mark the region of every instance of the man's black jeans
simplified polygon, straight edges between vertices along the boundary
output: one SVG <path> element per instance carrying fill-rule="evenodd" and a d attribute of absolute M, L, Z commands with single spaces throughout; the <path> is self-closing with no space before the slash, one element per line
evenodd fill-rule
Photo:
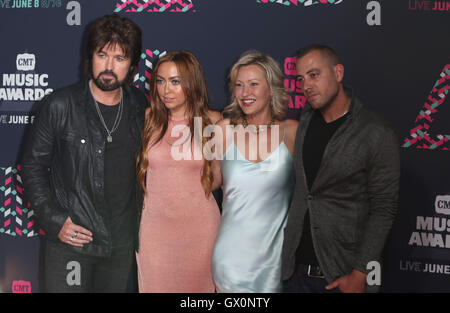
<path fill-rule="evenodd" d="M 110 258 L 102 258 L 83 255 L 70 250 L 64 243 L 55 243 L 48 240 L 42 240 L 45 245 L 44 268 L 44 275 L 45 279 L 44 292 L 55 293 L 79 293 L 90 292 L 113 293 L 126 292 L 128 280 L 132 266 L 134 251 L 133 245 L 114 249 Z"/>
<path fill-rule="evenodd" d="M 309 277 L 308 274 L 308 267 L 301 264 L 297 264 L 295 270 L 294 274 L 287 280 L 283 282 L 283 292 L 286 293 L 340 293 L 341 291 L 337 288 L 330 290 L 326 290 L 325 288 L 328 284 L 325 278 Z"/>

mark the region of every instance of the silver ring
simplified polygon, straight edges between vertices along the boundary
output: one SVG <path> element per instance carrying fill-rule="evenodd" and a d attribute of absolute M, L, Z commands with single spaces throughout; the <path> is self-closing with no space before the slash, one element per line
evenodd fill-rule
<path fill-rule="evenodd" d="M 73 237 L 73 238 L 77 238 L 78 232 L 79 231 L 75 231 L 75 233 Z"/>
<path fill-rule="evenodd" d="M 70 241 L 72 242 L 74 238 L 75 237 L 70 237 L 69 240 Z"/>

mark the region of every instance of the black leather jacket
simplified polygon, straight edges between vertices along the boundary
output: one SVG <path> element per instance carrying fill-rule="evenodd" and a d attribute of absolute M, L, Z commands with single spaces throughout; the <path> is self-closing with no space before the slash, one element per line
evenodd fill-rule
<path fill-rule="evenodd" d="M 25 195 L 30 202 L 40 223 L 50 241 L 60 242 L 57 236 L 68 216 L 73 222 L 93 232 L 93 242 L 86 244 L 81 248 L 67 245 L 79 253 L 95 256 L 109 256 L 111 252 L 110 229 L 106 213 L 107 207 L 104 197 L 104 160 L 105 140 L 104 129 L 98 117 L 88 85 L 88 79 L 78 83 L 55 91 L 41 101 L 39 113 L 36 118 L 22 159 L 22 172 Z M 124 105 L 130 107 L 129 122 L 131 135 L 135 143 L 135 157 L 139 153 L 141 145 L 141 133 L 143 128 L 147 101 L 143 93 L 134 87 L 123 86 Z M 123 225 L 123 227 L 133 227 L 135 231 L 135 249 L 138 249 L 138 236 L 139 220 L 143 197 L 142 191 L 136 182 L 135 191 L 136 195 L 134 208 L 136 225 Z"/>

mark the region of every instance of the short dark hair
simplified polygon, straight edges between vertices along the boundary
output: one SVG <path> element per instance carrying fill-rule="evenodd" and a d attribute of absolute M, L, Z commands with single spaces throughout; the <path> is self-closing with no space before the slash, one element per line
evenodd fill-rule
<path fill-rule="evenodd" d="M 341 61 L 335 50 L 328 46 L 320 44 L 312 44 L 307 46 L 306 46 L 298 50 L 296 57 L 299 59 L 303 57 L 311 52 L 316 51 L 320 51 L 322 55 L 323 56 L 330 61 L 331 64 L 334 65 L 341 64 Z"/>
<path fill-rule="evenodd" d="M 88 66 L 88 74 L 91 74 L 92 70 L 92 59 L 95 52 L 109 44 L 115 45 L 118 44 L 124 51 L 125 56 L 130 58 L 131 66 L 134 70 L 139 64 L 142 47 L 141 30 L 134 22 L 129 19 L 115 14 L 110 15 L 106 15 L 97 19 L 91 24 L 88 35 L 87 40 Z"/>

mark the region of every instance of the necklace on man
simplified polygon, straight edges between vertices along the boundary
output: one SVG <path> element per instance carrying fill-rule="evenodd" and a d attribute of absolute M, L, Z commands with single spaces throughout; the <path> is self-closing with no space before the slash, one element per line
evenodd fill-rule
<path fill-rule="evenodd" d="M 89 87 L 92 97 L 94 101 L 97 113 L 103 126 L 107 133 L 107 142 L 110 143 L 112 142 L 112 133 L 117 130 L 121 120 L 123 112 L 123 92 L 121 86 L 120 89 L 120 100 L 117 114 L 113 125 L 111 129 L 112 130 L 109 130 L 106 124 L 97 102 L 93 94 L 91 83 L 92 81 L 89 82 Z"/>

